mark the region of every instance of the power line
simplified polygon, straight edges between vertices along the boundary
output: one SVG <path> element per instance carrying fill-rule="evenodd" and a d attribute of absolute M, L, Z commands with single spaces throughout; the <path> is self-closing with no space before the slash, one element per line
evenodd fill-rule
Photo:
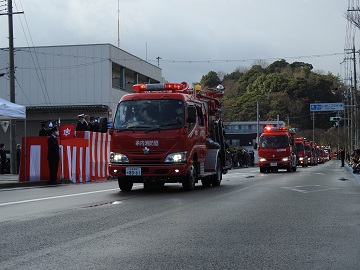
<path fill-rule="evenodd" d="M 172 59 L 162 59 L 161 57 L 157 57 L 156 60 L 150 60 L 146 62 L 153 62 L 158 63 L 156 62 L 171 63 L 220 63 L 243 62 L 251 62 L 261 60 L 270 61 L 270 60 L 274 61 L 282 59 L 307 59 L 316 58 L 329 57 L 341 55 L 345 55 L 345 52 L 336 52 L 338 53 L 315 54 L 311 55 L 291 56 L 280 57 L 262 58 L 235 59 L 210 59 L 206 60 L 206 59 L 202 60 L 190 59 L 186 60 Z M 51 55 L 61 57 L 67 57 L 88 59 L 111 60 L 108 58 L 99 57 L 91 56 L 81 56 L 69 54 L 63 54 L 47 52 L 41 52 L 37 51 L 36 54 L 40 55 Z M 144 60 L 139 58 L 137 59 L 131 58 L 133 59 L 123 58 L 114 58 L 115 61 L 139 61 L 143 62 Z M 31 53 L 28 49 L 21 48 L 17 48 L 16 51 L 28 52 Z M 0 49 L 1 51 L 6 49 Z"/>
<path fill-rule="evenodd" d="M 46 103 L 51 104 L 50 99 L 43 74 L 42 73 L 38 57 L 34 49 L 35 56 L 35 60 L 34 58 L 34 54 L 30 52 L 31 57 L 36 71 L 37 77 L 39 81 L 40 87 L 43 93 L 44 98 Z M 29 26 L 27 22 L 26 16 L 24 12 L 24 18 L 25 22 L 32 46 L 30 47 L 34 48 L 34 44 L 32 38 Z M 28 46 L 30 48 L 29 44 L 21 18 L 18 19 L 20 19 L 20 23 Z M 50 118 L 54 118 L 54 115 L 52 111 L 50 111 L 49 110 Z M 21 0 L 20 0 L 20 4 L 22 9 L 23 9 L 22 3 Z M 15 6 L 17 7 L 16 3 L 15 1 Z M 18 85 L 21 85 L 18 83 L 17 81 Z"/>

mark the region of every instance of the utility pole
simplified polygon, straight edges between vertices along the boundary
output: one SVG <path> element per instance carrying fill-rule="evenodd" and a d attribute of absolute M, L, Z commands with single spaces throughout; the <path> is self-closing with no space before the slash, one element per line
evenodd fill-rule
<path fill-rule="evenodd" d="M 118 48 L 120 48 L 120 13 L 119 4 L 119 0 L 118 1 Z"/>
<path fill-rule="evenodd" d="M 159 66 L 159 62 L 161 58 L 162 60 L 162 58 L 158 56 L 156 59 L 157 59 L 158 63 L 158 68 Z"/>
<path fill-rule="evenodd" d="M 9 74 L 10 96 L 10 102 L 15 103 L 15 81 L 14 52 L 14 46 L 13 39 L 14 41 L 13 32 L 13 14 L 23 14 L 23 12 L 12 12 L 12 0 L 7 0 L 8 12 L 0 14 L 1 15 L 7 15 L 8 19 L 9 47 Z M 11 174 L 16 174 L 17 170 L 16 169 L 16 120 L 11 118 L 10 123 L 10 151 L 11 159 L 10 157 Z"/>
<path fill-rule="evenodd" d="M 349 52 L 348 53 L 352 55 L 349 59 L 353 61 L 353 78 L 350 78 L 351 83 L 350 90 L 350 103 L 349 110 L 348 114 L 350 119 L 349 121 L 350 135 L 349 141 L 350 149 L 357 149 L 359 144 L 359 134 L 357 128 L 358 130 L 358 111 L 356 98 L 357 86 L 357 82 L 356 75 L 357 77 L 356 66 L 356 54 L 357 52 L 355 48 L 355 39 L 353 42 L 353 48 L 344 50 Z"/>
<path fill-rule="evenodd" d="M 260 116 L 259 107 L 259 103 L 257 100 L 257 131 L 256 142 L 258 145 L 259 141 L 259 122 L 260 118 L 259 120 Z"/>
<path fill-rule="evenodd" d="M 355 138 L 354 145 L 355 149 L 359 148 L 358 147 L 358 123 L 358 117 L 357 112 L 358 110 L 356 106 L 354 109 L 353 107 L 353 116 L 355 116 L 351 118 L 355 120 L 352 120 L 352 121 L 354 125 L 354 140 Z M 356 98 L 357 86 L 356 67 L 356 60 L 355 41 L 352 42 L 354 42 L 353 47 L 353 56 L 354 74 L 354 84 L 353 99 L 354 103 L 351 105 L 357 105 Z"/>
<path fill-rule="evenodd" d="M 15 71 L 14 62 L 14 54 L 13 33 L 13 29 L 12 6 L 12 0 L 8 0 L 8 11 L 9 15 L 8 16 L 9 38 L 9 64 L 10 86 L 10 102 L 15 103 L 15 79 L 14 75 Z M 10 162 L 11 174 L 16 174 L 16 120 L 11 118 L 10 123 L 10 153 L 11 157 Z"/>

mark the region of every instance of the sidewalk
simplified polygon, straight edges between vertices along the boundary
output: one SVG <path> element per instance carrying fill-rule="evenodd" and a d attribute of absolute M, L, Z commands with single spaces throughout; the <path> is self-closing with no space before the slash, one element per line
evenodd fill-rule
<path fill-rule="evenodd" d="M 10 188 L 23 187 L 43 186 L 49 185 L 48 181 L 44 181 L 24 182 L 19 182 L 18 179 L 19 175 L 15 174 L 2 174 L 4 175 L 0 175 L 0 189 Z M 73 183 L 69 180 L 63 180 L 62 183 Z M 61 182 L 60 180 L 57 182 Z"/>
<path fill-rule="evenodd" d="M 18 179 L 19 175 L 15 174 L 2 174 L 4 175 L 0 175 L 0 189 L 10 188 L 21 187 L 41 186 L 44 186 L 48 184 L 48 182 L 46 181 L 26 182 L 19 182 Z"/>
<path fill-rule="evenodd" d="M 18 175 L 16 174 L 2 174 L 4 175 L 0 175 L 0 189 L 14 188 L 19 187 L 26 187 L 45 186 L 50 185 L 49 181 L 43 180 L 44 181 L 24 182 L 19 182 L 18 179 Z M 70 180 L 66 180 L 62 179 L 64 180 L 58 180 L 58 184 L 75 184 Z M 113 181 L 117 179 L 115 178 L 111 177 L 107 180 L 99 180 L 99 183 L 100 182 L 109 181 Z M 90 181 L 93 182 L 98 182 L 98 181 Z M 91 182 L 86 182 L 89 183 Z"/>

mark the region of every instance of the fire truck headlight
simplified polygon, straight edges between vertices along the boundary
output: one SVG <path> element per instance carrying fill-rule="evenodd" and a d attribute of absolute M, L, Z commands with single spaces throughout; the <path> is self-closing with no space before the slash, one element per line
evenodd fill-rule
<path fill-rule="evenodd" d="M 110 152 L 110 163 L 128 163 L 129 161 L 129 160 L 126 155 L 119 153 L 114 152 Z"/>
<path fill-rule="evenodd" d="M 299 157 L 299 161 L 303 161 L 305 159 L 303 157 Z"/>
<path fill-rule="evenodd" d="M 262 162 L 266 162 L 267 161 L 266 158 L 259 157 L 259 161 Z"/>
<path fill-rule="evenodd" d="M 281 159 L 283 160 L 281 161 L 285 161 L 286 162 L 291 160 L 290 157 L 285 157 Z"/>
<path fill-rule="evenodd" d="M 169 163 L 179 163 L 186 162 L 187 158 L 186 159 L 187 152 L 176 152 L 178 153 L 174 153 L 170 154 L 166 157 L 164 162 Z"/>

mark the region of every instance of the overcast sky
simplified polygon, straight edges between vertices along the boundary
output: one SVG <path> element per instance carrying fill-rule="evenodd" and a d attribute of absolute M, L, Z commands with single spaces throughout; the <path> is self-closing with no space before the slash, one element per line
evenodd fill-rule
<path fill-rule="evenodd" d="M 341 63 L 344 58 L 345 39 L 347 22 L 344 16 L 349 1 L 341 0 L 180 0 L 32 0 L 13 0 L 13 11 L 24 11 L 24 15 L 14 15 L 14 27 L 15 47 L 34 46 L 91 44 L 108 43 L 118 46 L 118 2 L 120 13 L 120 48 L 157 66 L 157 57 L 161 57 L 159 63 L 164 78 L 169 81 L 176 82 L 186 81 L 190 83 L 200 81 L 202 76 L 210 71 L 230 73 L 239 67 L 249 67 L 257 59 L 264 59 L 269 64 L 278 59 L 285 59 L 290 63 L 297 61 L 311 63 L 315 70 L 329 71 L 336 75 L 343 75 Z M 7 16 L 0 16 L 1 30 L 0 47 L 8 47 Z"/>

